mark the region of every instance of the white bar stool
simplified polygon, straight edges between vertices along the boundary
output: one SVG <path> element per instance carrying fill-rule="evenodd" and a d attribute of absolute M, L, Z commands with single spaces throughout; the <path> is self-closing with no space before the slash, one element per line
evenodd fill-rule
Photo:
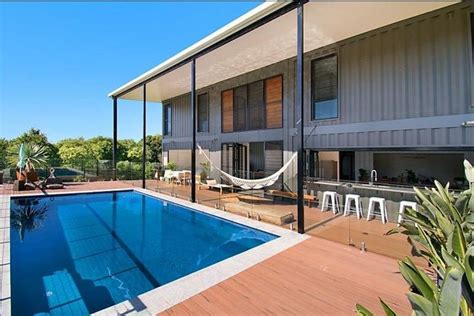
<path fill-rule="evenodd" d="M 417 210 L 417 204 L 416 202 L 406 201 L 401 201 L 400 203 L 398 219 L 398 221 L 397 222 L 399 227 L 403 220 L 403 215 L 405 211 L 405 208 L 411 208 L 415 210 Z"/>
<path fill-rule="evenodd" d="M 360 195 L 354 194 L 347 194 L 345 199 L 344 212 L 344 216 L 350 215 L 351 211 L 351 204 L 353 200 L 355 203 L 355 208 L 357 216 L 358 220 L 359 219 L 363 216 L 362 213 L 363 211 L 362 202 L 360 198 Z"/>
<path fill-rule="evenodd" d="M 386 205 L 386 201 L 384 198 L 372 197 L 370 199 L 369 197 L 369 202 L 367 220 L 368 222 L 372 216 L 370 215 L 375 216 L 374 211 L 375 213 L 375 204 L 379 204 L 379 206 L 381 213 L 381 218 L 384 225 L 387 221 L 388 215 Z"/>
<path fill-rule="evenodd" d="M 339 211 L 339 205 L 338 196 L 336 192 L 332 191 L 325 191 L 323 194 L 323 198 L 321 208 L 321 212 L 323 212 L 330 209 L 329 204 L 331 204 L 331 208 L 334 214 L 337 214 Z"/>

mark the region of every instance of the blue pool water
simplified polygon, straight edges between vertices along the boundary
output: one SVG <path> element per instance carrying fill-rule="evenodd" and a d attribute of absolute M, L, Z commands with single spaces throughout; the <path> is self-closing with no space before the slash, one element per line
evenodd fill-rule
<path fill-rule="evenodd" d="M 273 235 L 164 201 L 133 191 L 110 193 L 78 194 L 52 197 L 30 198 L 13 198 L 11 202 L 11 257 L 12 309 L 13 315 L 30 315 L 44 313 L 60 315 L 78 315 L 92 313 L 131 298 L 278 237 Z"/>

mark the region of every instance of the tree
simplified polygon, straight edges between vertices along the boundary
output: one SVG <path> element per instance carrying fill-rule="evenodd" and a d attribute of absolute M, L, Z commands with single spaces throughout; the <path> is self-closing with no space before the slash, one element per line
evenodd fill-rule
<path fill-rule="evenodd" d="M 128 149 L 127 154 L 127 160 L 135 162 L 140 162 L 142 159 L 142 151 L 143 153 L 142 146 L 142 142 L 140 141 L 138 142 L 136 142 L 133 146 Z"/>
<path fill-rule="evenodd" d="M 27 143 L 39 145 L 48 145 L 50 144 L 46 135 L 39 130 L 40 129 L 31 128 L 31 129 L 26 132 L 25 132 L 18 137 L 14 139 L 11 140 L 11 145 L 18 145 L 22 143 Z"/>
<path fill-rule="evenodd" d="M 90 153 L 93 158 L 97 160 L 112 160 L 113 143 L 112 139 L 101 136 L 98 136 L 87 140 L 88 145 L 90 150 Z"/>
<path fill-rule="evenodd" d="M 57 143 L 57 147 L 59 148 L 59 154 L 64 163 L 71 165 L 76 164 L 83 161 L 92 159 L 93 157 L 89 144 L 82 138 L 76 139 L 64 139 Z"/>
<path fill-rule="evenodd" d="M 122 140 L 118 140 L 117 157 L 118 155 L 117 160 L 119 161 L 123 161 L 128 160 L 128 154 L 129 150 L 135 146 L 136 146 L 136 142 L 132 139 L 126 139 Z"/>
<path fill-rule="evenodd" d="M 0 138 L 0 170 L 1 170 L 7 167 L 6 155 L 8 147 L 8 142 L 6 139 L 2 138 Z"/>
<path fill-rule="evenodd" d="M 157 134 L 158 135 L 149 135 L 146 137 L 147 153 L 147 160 L 151 162 L 160 162 L 161 160 L 162 146 L 162 139 L 161 135 Z"/>
<path fill-rule="evenodd" d="M 146 138 L 146 160 L 149 162 L 157 162 L 161 161 L 161 148 L 162 140 L 161 135 L 148 135 Z M 143 144 L 143 140 L 136 142 L 132 140 L 126 140 L 122 142 L 128 146 L 127 151 L 126 160 L 136 162 L 142 162 Z"/>

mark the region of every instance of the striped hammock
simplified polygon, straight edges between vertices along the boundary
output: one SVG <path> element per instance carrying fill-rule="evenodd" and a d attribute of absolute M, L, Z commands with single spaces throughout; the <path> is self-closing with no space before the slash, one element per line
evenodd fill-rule
<path fill-rule="evenodd" d="M 240 187 L 244 189 L 259 189 L 273 185 L 277 181 L 279 177 L 290 165 L 296 157 L 298 153 L 294 153 L 292 157 L 275 173 L 267 177 L 259 179 L 245 179 L 236 177 L 229 174 L 214 165 L 210 158 L 204 152 L 198 143 L 199 154 L 204 156 L 210 163 L 211 167 L 215 169 L 221 173 L 222 177 L 226 179 L 234 185 Z"/>

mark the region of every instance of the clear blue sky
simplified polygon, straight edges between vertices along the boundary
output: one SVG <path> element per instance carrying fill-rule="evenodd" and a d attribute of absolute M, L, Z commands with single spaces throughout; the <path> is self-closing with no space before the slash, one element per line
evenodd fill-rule
<path fill-rule="evenodd" d="M 149 69 L 256 6 L 258 2 L 200 2 L 188 3 L 154 2 L 136 3 L 130 2 L 108 3 L 4 3 L 0 2 L 0 137 L 12 139 L 31 127 L 40 128 L 52 142 L 69 137 L 92 137 L 97 135 L 112 136 L 112 102 L 106 94 Z M 119 138 L 141 138 L 141 103 L 120 101 L 119 106 Z M 161 105 L 150 104 L 148 114 L 149 134 L 161 132 Z"/>

